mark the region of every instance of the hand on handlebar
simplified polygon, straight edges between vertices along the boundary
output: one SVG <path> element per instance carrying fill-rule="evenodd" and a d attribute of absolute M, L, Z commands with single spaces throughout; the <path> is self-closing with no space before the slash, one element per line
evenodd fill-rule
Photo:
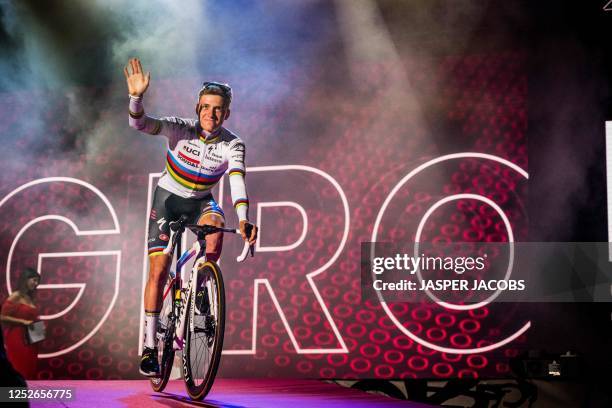
<path fill-rule="evenodd" d="M 248 245 L 254 245 L 257 239 L 258 229 L 256 225 L 251 223 L 246 220 L 242 220 L 239 224 L 239 228 L 242 238 L 250 244 Z"/>

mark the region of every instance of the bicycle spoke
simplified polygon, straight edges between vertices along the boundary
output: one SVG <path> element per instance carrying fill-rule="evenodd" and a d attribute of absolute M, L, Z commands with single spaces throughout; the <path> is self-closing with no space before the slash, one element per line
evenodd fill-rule
<path fill-rule="evenodd" d="M 216 323 L 213 316 L 209 313 L 201 315 L 194 315 L 194 331 L 191 333 L 190 342 L 193 351 L 190 354 L 191 367 L 196 368 L 192 374 L 195 383 L 197 387 L 203 382 L 207 371 L 210 366 L 212 358 L 212 354 L 214 349 L 214 340 Z M 202 290 L 204 288 L 209 289 L 211 280 L 206 277 L 205 283 L 198 286 Z M 217 308 L 209 305 L 209 312 Z"/>
<path fill-rule="evenodd" d="M 196 287 L 194 299 L 195 303 L 194 311 L 189 316 L 190 322 L 188 326 L 187 341 L 183 356 L 184 362 L 183 366 L 185 380 L 189 394 L 193 398 L 200 399 L 204 397 L 210 388 L 218 366 L 222 347 L 223 337 L 224 302 L 223 289 L 223 283 L 217 265 L 212 263 L 207 263 L 198 273 L 198 281 Z"/>

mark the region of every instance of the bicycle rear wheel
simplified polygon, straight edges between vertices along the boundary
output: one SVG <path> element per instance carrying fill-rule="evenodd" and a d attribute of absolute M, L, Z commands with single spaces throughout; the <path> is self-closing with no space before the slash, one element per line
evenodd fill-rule
<path fill-rule="evenodd" d="M 157 336 L 156 343 L 158 351 L 158 360 L 160 363 L 160 377 L 156 377 L 150 378 L 150 384 L 154 391 L 159 392 L 163 391 L 167 384 L 172 370 L 175 353 L 173 346 L 173 338 L 175 330 L 174 291 L 174 279 L 169 279 L 164 288 L 164 296 L 157 329 Z"/>
<path fill-rule="evenodd" d="M 183 376 L 188 394 L 192 399 L 201 400 L 207 395 L 211 388 L 219 365 L 223 343 L 225 315 L 225 305 L 224 286 L 219 266 L 214 262 L 208 261 L 199 269 L 195 295 L 190 299 L 187 311 L 188 318 L 186 332 L 186 343 L 183 352 Z"/>

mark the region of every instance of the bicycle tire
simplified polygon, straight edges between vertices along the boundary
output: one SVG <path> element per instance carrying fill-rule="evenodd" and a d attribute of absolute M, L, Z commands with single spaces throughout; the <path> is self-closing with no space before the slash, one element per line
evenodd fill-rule
<path fill-rule="evenodd" d="M 173 288 L 171 288 L 163 303 L 158 324 L 158 336 L 157 340 L 158 354 L 158 359 L 160 363 L 160 376 L 150 378 L 150 383 L 153 390 L 157 392 L 162 392 L 165 388 L 169 380 L 173 365 L 175 353 L 173 346 L 173 340 L 175 329 L 175 321 L 176 311 L 174 307 L 174 303 Z M 169 279 L 167 284 L 164 288 L 164 294 L 168 286 L 173 284 L 173 280 Z"/>
<path fill-rule="evenodd" d="M 188 305 L 188 316 L 185 347 L 183 351 L 182 364 L 183 377 L 188 394 L 193 400 L 201 400 L 207 395 L 211 388 L 219 365 L 223 344 L 225 316 L 225 299 L 224 286 L 220 268 L 215 262 L 208 261 L 198 270 L 198 279 L 196 291 L 201 290 L 206 281 L 210 281 L 213 289 L 213 305 L 209 304 L 207 312 L 198 311 L 193 303 L 197 299 L 191 298 Z M 192 317 L 194 321 L 194 332 L 190 330 Z M 214 330 L 210 330 L 210 321 L 214 321 Z M 194 313 L 190 312 L 194 306 Z"/>

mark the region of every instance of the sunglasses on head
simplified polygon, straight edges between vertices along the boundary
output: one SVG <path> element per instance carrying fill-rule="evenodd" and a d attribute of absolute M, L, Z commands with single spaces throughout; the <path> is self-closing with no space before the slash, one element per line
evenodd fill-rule
<path fill-rule="evenodd" d="M 200 92 L 202 92 L 209 89 L 217 88 L 221 90 L 225 94 L 231 97 L 232 93 L 232 91 L 231 87 L 227 84 L 211 81 L 207 82 L 203 82 L 201 90 Z"/>

